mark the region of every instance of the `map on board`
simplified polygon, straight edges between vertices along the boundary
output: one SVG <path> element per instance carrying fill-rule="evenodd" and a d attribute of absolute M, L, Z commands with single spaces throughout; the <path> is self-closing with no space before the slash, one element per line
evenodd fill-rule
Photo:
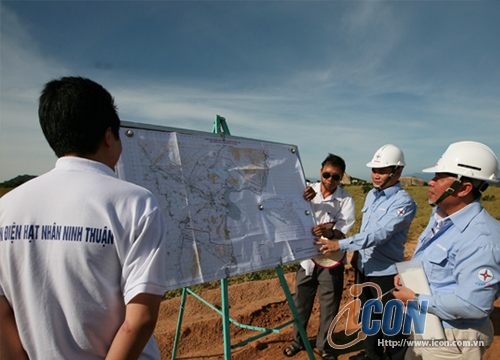
<path fill-rule="evenodd" d="M 318 248 L 314 246 L 311 231 L 315 221 L 311 207 L 302 197 L 305 187 L 305 180 L 298 152 L 296 146 L 235 137 L 170 128 L 150 127 L 140 124 L 123 123 L 120 132 L 123 151 L 117 167 L 120 178 L 135 183 L 148 189 L 154 194 L 163 210 L 167 225 L 167 257 L 168 290 L 179 288 L 273 267 L 318 255 Z"/>

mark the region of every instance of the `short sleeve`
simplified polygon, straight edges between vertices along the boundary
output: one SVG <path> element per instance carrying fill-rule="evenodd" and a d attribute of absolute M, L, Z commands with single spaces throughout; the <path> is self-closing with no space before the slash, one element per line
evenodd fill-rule
<path fill-rule="evenodd" d="M 155 205 L 151 211 L 141 216 L 135 230 L 135 239 L 129 248 L 123 260 L 122 280 L 125 302 L 126 304 L 137 295 L 142 293 L 146 293 L 158 295 L 163 295 L 166 288 L 166 245 L 165 241 L 166 233 L 166 227 L 163 215 L 155 200 Z"/>

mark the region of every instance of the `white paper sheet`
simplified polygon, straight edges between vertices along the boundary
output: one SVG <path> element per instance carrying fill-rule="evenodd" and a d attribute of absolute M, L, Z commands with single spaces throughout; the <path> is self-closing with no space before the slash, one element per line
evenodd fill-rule
<path fill-rule="evenodd" d="M 412 260 L 414 261 L 402 262 L 396 264 L 403 286 L 407 287 L 416 293 L 427 295 L 432 295 L 422 264 L 420 260 Z M 424 333 L 423 333 L 422 337 L 427 340 L 434 339 L 444 339 L 445 337 L 441 321 L 437 316 L 427 313 Z"/>

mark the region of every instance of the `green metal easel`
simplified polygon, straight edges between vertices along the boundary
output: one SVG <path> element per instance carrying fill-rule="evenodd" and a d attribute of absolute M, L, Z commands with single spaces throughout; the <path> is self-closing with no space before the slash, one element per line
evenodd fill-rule
<path fill-rule="evenodd" d="M 275 267 L 277 273 L 282 287 L 294 319 L 273 329 L 263 328 L 240 324 L 229 317 L 228 288 L 228 279 L 229 275 L 228 270 L 226 278 L 221 279 L 221 306 L 222 310 L 217 309 L 188 288 L 183 288 L 179 314 L 172 355 L 172 360 L 176 359 L 177 346 L 180 334 L 185 303 L 187 294 L 191 294 L 218 313 L 222 315 L 224 347 L 224 360 L 231 360 L 231 350 L 240 347 L 267 335 L 271 333 L 279 333 L 281 329 L 291 324 L 296 323 L 308 355 L 310 360 L 314 360 L 315 357 L 306 332 L 301 321 L 284 275 L 280 265 Z M 230 332 L 230 322 L 239 327 L 262 332 L 261 334 L 251 337 L 237 344 L 231 345 Z M 212 132 L 220 134 L 224 141 L 226 135 L 231 135 L 227 126 L 226 119 L 216 114 Z"/>

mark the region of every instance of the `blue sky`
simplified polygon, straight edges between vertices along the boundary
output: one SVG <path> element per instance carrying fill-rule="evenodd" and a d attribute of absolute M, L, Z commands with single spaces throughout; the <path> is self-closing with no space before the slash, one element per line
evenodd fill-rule
<path fill-rule="evenodd" d="M 52 79 L 70 75 L 87 76 L 107 88 L 115 98 L 122 120 L 210 132 L 215 114 L 224 116 L 233 135 L 298 145 L 307 177 L 319 177 L 320 164 L 329 151 L 346 159 L 348 174 L 368 180 L 370 171 L 365 166 L 377 149 L 388 142 L 401 147 L 408 162 L 404 174 L 412 174 L 434 164 L 450 143 L 463 140 L 474 140 L 488 144 L 500 157 L 500 2 L 446 1 L 100 1 L 1 1 L 0 8 L 0 182 L 24 174 L 38 175 L 51 169 L 56 159 L 43 137 L 37 119 L 37 99 L 44 84 Z"/>

